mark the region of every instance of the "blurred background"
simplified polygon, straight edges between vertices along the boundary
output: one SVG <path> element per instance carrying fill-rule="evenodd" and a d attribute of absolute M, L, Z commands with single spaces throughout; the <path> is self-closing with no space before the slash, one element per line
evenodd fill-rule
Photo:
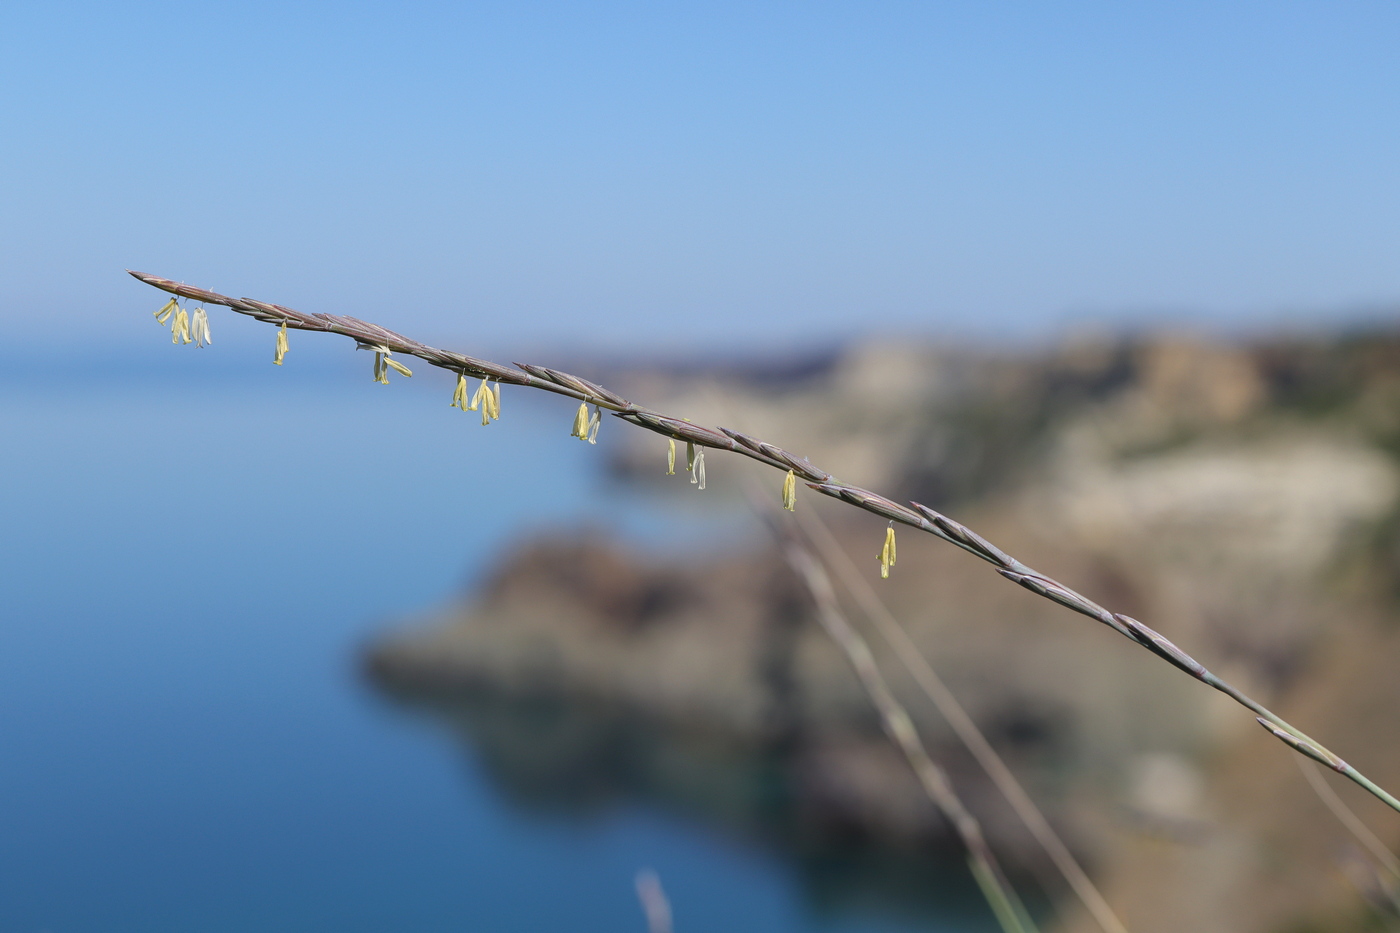
<path fill-rule="evenodd" d="M 750 473 L 777 502 L 780 475 L 712 455 L 706 491 L 665 473 L 665 442 L 609 418 L 594 447 L 569 438 L 571 403 L 506 387 L 497 424 L 449 409 L 452 377 L 424 366 L 384 388 L 345 339 L 293 332 L 285 366 L 272 367 L 273 329 L 215 307 L 212 347 L 174 347 L 150 316 L 166 297 L 124 275 L 128 268 L 313 312 L 347 313 L 476 357 L 557 365 L 666 412 L 762 435 L 852 482 L 951 513 L 1029 564 L 1155 627 L 1392 789 L 1400 785 L 1400 588 L 1400 264 L 1400 13 L 1390 4 L 311 4 L 13 3 L 0 16 L 0 435 L 0 928 L 19 931 L 646 930 L 633 876 L 654 869 L 683 931 L 979 931 L 997 929 L 949 833 L 895 752 L 743 494 Z M 890 581 L 877 580 L 883 522 L 800 490 L 798 506 L 825 519 L 1134 931 L 1388 929 L 1395 878 L 1329 811 L 1284 749 L 1247 715 L 1101 627 L 1009 586 L 964 553 L 905 533 Z M 1096 930 L 928 703 L 883 650 L 877 656 L 1047 930 Z M 1384 842 L 1400 845 L 1398 817 L 1339 780 L 1330 786 Z"/>

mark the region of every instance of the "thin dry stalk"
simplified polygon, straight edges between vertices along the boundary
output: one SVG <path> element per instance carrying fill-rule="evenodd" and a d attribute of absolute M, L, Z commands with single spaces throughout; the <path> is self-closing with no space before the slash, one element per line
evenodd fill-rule
<path fill-rule="evenodd" d="M 844 653 L 877 710 L 886 734 L 902 751 L 929 798 L 949 820 L 967 852 L 969 867 L 1006 933 L 1027 933 L 1036 929 L 997 862 L 978 821 L 959 799 L 947 774 L 930 758 L 905 708 L 898 702 L 880 673 L 866 642 L 851 626 L 840 609 L 829 577 L 814 556 L 789 536 L 784 545 L 784 555 L 813 598 L 820 624 Z"/>
<path fill-rule="evenodd" d="M 1126 928 L 1039 809 L 953 693 L 932 668 L 905 630 L 837 542 L 826 525 L 814 511 L 808 509 L 798 516 L 798 523 L 821 554 L 827 565 L 833 567 L 844 585 L 911 675 L 981 766 L 1061 874 L 1089 913 L 1106 933 L 1128 933 Z"/>
<path fill-rule="evenodd" d="M 1341 798 L 1312 763 L 1295 759 L 1300 770 L 1315 793 L 1328 809 L 1356 839 L 1392 876 L 1392 883 L 1400 881 L 1400 861 Z"/>
<path fill-rule="evenodd" d="M 809 488 L 895 522 L 916 528 L 957 546 L 992 565 L 999 574 L 1034 593 L 1098 621 L 1251 710 L 1270 733 L 1295 750 L 1343 774 L 1400 813 L 1400 802 L 1330 750 L 1209 670 L 1156 631 L 1135 619 L 1107 610 L 1068 587 L 1014 559 L 965 526 L 915 501 L 905 506 L 873 492 L 839 480 L 807 460 L 757 438 L 725 428 L 709 429 L 638 406 L 598 385 L 567 373 L 534 364 L 516 364 L 517 369 L 428 346 L 357 318 L 320 313 L 310 314 L 248 298 L 234 298 L 128 269 L 130 275 L 163 291 L 199 302 L 223 306 L 253 318 L 293 329 L 327 332 L 352 337 L 360 346 L 411 355 L 448 371 L 557 393 L 607 410 L 615 416 L 666 437 L 702 448 L 730 451 L 802 478 Z"/>
<path fill-rule="evenodd" d="M 672 909 L 658 876 L 653 870 L 641 870 L 635 877 L 635 890 L 647 921 L 648 933 L 672 933 L 673 929 Z"/>

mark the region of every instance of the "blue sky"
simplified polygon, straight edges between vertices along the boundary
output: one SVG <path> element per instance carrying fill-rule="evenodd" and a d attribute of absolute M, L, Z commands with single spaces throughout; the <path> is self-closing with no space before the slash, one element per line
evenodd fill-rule
<path fill-rule="evenodd" d="M 771 346 L 863 333 L 1043 334 L 1083 320 L 1260 327 L 1281 320 L 1323 324 L 1400 305 L 1400 7 L 1386 3 L 960 4 L 916 3 L 32 4 L 10 1 L 0 19 L 0 327 L 15 337 L 112 344 L 149 337 L 149 295 L 120 273 L 125 266 L 301 308 L 360 314 L 422 338 L 507 357 L 518 345 L 597 348 Z"/>

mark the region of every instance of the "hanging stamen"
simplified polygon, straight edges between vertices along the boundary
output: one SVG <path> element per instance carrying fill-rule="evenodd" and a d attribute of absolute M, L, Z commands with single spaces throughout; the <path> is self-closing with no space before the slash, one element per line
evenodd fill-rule
<path fill-rule="evenodd" d="M 668 439 L 667 475 L 675 475 L 674 469 L 676 460 L 676 447 L 675 438 Z"/>
<path fill-rule="evenodd" d="M 172 323 L 172 344 L 187 344 L 193 341 L 190 335 L 190 321 L 188 313 L 184 308 L 178 308 L 175 313 L 174 319 Z"/>
<path fill-rule="evenodd" d="M 465 370 L 458 373 L 457 381 L 450 407 L 456 407 L 464 412 L 469 411 L 467 395 L 467 384 Z"/>
<path fill-rule="evenodd" d="M 881 568 L 881 579 L 888 579 L 890 568 L 896 563 L 896 551 L 895 534 L 892 520 L 887 527 L 885 539 L 879 557 Z"/>
<path fill-rule="evenodd" d="M 283 365 L 283 360 L 288 349 L 287 328 L 285 320 L 276 335 L 274 364 L 279 366 Z"/>
<path fill-rule="evenodd" d="M 483 427 L 489 423 L 492 399 L 487 379 L 483 377 L 481 382 L 473 396 L 469 411 L 481 411 Z"/>
<path fill-rule="evenodd" d="M 784 509 L 791 511 L 795 511 L 796 492 L 796 478 L 794 470 L 789 470 L 783 482 L 782 489 L 782 501 Z"/>
<path fill-rule="evenodd" d="M 202 304 L 194 311 L 191 321 L 191 334 L 197 347 L 201 347 L 212 344 L 207 312 Z"/>
<path fill-rule="evenodd" d="M 407 367 L 392 358 L 392 351 L 386 346 L 381 344 L 375 345 L 360 343 L 355 349 L 374 350 L 374 358 L 372 375 L 375 382 L 384 385 L 390 384 L 386 374 L 391 367 L 406 377 L 412 377 L 412 372 Z"/>
<path fill-rule="evenodd" d="M 585 440 L 587 439 L 589 420 L 588 415 L 587 404 L 581 402 L 576 413 L 573 423 L 570 436 Z"/>

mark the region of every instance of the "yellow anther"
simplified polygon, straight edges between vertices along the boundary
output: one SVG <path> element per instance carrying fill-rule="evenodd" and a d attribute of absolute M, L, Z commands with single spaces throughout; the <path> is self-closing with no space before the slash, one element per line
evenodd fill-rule
<path fill-rule="evenodd" d="M 176 310 L 172 326 L 172 344 L 186 344 L 192 341 L 190 334 L 190 322 L 188 313 L 182 307 Z"/>
<path fill-rule="evenodd" d="M 373 380 L 379 384 L 388 385 L 387 371 L 392 368 L 407 377 L 412 377 L 412 372 L 407 367 L 392 359 L 391 352 L 386 345 L 372 345 L 359 344 L 356 349 L 369 349 L 374 351 Z"/>
<path fill-rule="evenodd" d="M 459 372 L 456 386 L 450 407 L 457 407 L 464 412 L 469 410 L 467 395 L 467 384 L 465 372 Z"/>
<path fill-rule="evenodd" d="M 490 402 L 488 401 L 490 394 L 487 381 L 484 377 L 472 398 L 469 410 L 474 411 L 481 410 L 483 418 L 483 425 L 488 423 L 490 408 Z"/>
<path fill-rule="evenodd" d="M 785 509 L 789 511 L 795 511 L 796 493 L 796 480 L 795 471 L 789 470 L 783 482 L 782 491 L 782 502 Z"/>
<path fill-rule="evenodd" d="M 276 338 L 275 349 L 274 364 L 279 366 L 283 365 L 283 360 L 288 350 L 287 326 L 285 320 L 277 332 Z"/>
<path fill-rule="evenodd" d="M 881 567 L 881 576 L 883 580 L 889 578 L 889 571 L 896 561 L 896 550 L 895 533 L 893 527 L 893 520 L 887 527 L 884 543 L 879 556 Z"/>
<path fill-rule="evenodd" d="M 674 439 L 668 439 L 668 457 L 667 462 L 668 464 L 667 475 L 675 475 L 674 469 L 676 460 L 676 445 Z"/>
<path fill-rule="evenodd" d="M 576 413 L 571 432 L 571 436 L 581 439 L 586 439 L 588 431 L 588 413 L 586 403 L 581 402 Z"/>
<path fill-rule="evenodd" d="M 154 312 L 154 316 L 159 324 L 165 326 L 178 307 L 178 299 L 172 296 L 160 309 Z"/>

